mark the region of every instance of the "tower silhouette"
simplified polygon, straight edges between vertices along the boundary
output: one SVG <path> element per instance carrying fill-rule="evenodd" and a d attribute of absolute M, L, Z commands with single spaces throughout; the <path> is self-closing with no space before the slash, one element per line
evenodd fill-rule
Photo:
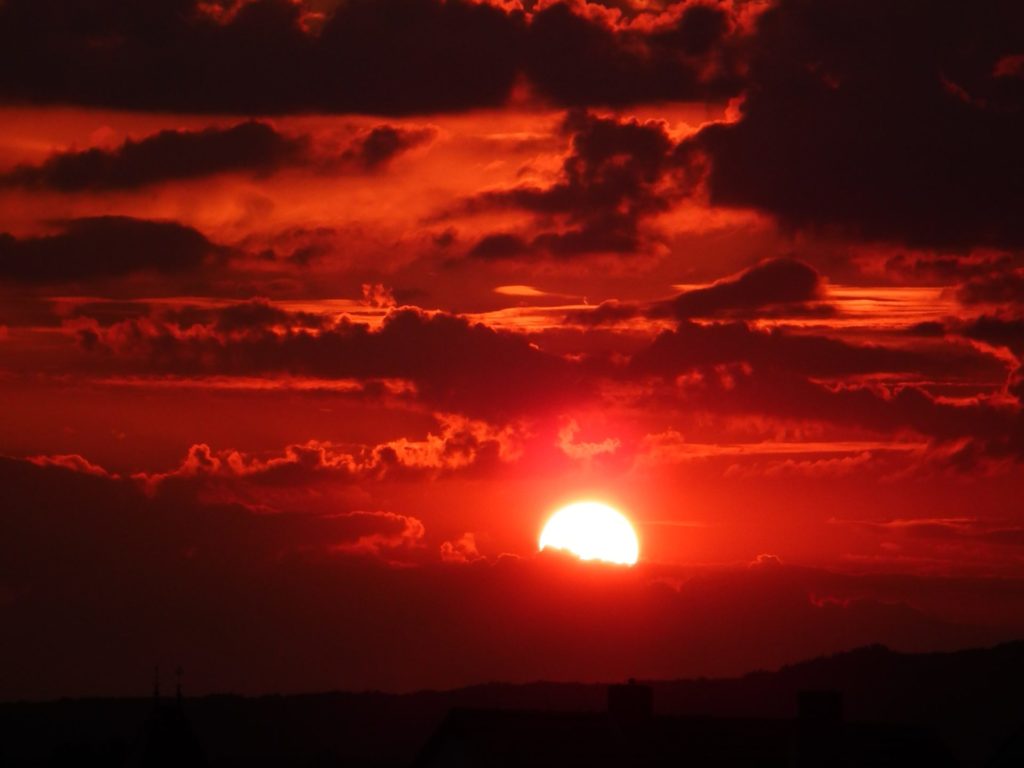
<path fill-rule="evenodd" d="M 174 701 L 163 701 L 160 696 L 159 666 L 154 668 L 153 708 L 125 764 L 131 768 L 205 768 L 208 764 L 201 746 L 192 729 L 185 714 L 181 682 L 183 671 L 180 666 L 175 668 L 176 684 Z"/>

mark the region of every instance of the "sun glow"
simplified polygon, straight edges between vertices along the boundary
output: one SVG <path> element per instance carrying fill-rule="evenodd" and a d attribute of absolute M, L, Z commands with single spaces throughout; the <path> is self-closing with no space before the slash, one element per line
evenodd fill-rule
<path fill-rule="evenodd" d="M 619 564 L 633 565 L 637 562 L 639 554 L 639 543 L 636 533 L 628 519 L 615 509 L 598 502 L 585 501 L 568 505 L 556 511 L 543 527 L 539 542 L 539 549 L 551 548 L 565 550 L 584 560 L 598 560 Z"/>

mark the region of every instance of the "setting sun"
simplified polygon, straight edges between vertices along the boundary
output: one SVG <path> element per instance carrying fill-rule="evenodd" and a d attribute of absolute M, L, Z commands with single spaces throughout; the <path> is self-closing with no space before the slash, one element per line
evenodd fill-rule
<path fill-rule="evenodd" d="M 539 546 L 541 550 L 548 548 L 560 549 L 570 552 L 583 560 L 599 560 L 619 564 L 633 565 L 637 562 L 639 554 L 639 544 L 637 536 L 629 520 L 618 511 L 602 503 L 587 501 L 570 504 L 560 509 L 546 522 L 540 537 Z"/>

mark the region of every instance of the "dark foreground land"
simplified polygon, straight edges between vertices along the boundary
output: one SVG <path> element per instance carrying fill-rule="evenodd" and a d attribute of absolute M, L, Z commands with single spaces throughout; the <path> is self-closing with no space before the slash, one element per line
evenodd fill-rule
<path fill-rule="evenodd" d="M 848 721 L 923 726 L 931 730 L 963 767 L 1024 765 L 1024 644 L 1023 640 L 983 650 L 928 654 L 901 654 L 876 646 L 733 679 L 652 682 L 655 712 L 662 715 L 710 715 L 724 717 L 794 718 L 799 691 L 833 690 L 842 692 L 844 718 Z M 277 766 L 408 766 L 452 708 L 512 709 L 594 713 L 607 707 L 606 685 L 538 683 L 524 685 L 489 684 L 449 691 L 396 695 L 377 693 L 328 693 L 311 695 L 247 697 L 221 695 L 184 699 L 180 709 L 207 763 L 214 768 Z M 53 702 L 0 704 L 0 766 L 131 765 L 155 708 L 152 698 L 63 700 Z"/>

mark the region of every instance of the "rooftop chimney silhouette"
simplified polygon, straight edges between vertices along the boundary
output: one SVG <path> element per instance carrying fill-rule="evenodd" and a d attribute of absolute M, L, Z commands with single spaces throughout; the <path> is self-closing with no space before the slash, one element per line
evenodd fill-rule
<path fill-rule="evenodd" d="M 608 687 L 608 712 L 610 716 L 616 723 L 624 725 L 633 725 L 650 720 L 653 714 L 653 690 L 648 686 L 639 684 L 632 677 L 627 684 L 613 684 Z"/>

